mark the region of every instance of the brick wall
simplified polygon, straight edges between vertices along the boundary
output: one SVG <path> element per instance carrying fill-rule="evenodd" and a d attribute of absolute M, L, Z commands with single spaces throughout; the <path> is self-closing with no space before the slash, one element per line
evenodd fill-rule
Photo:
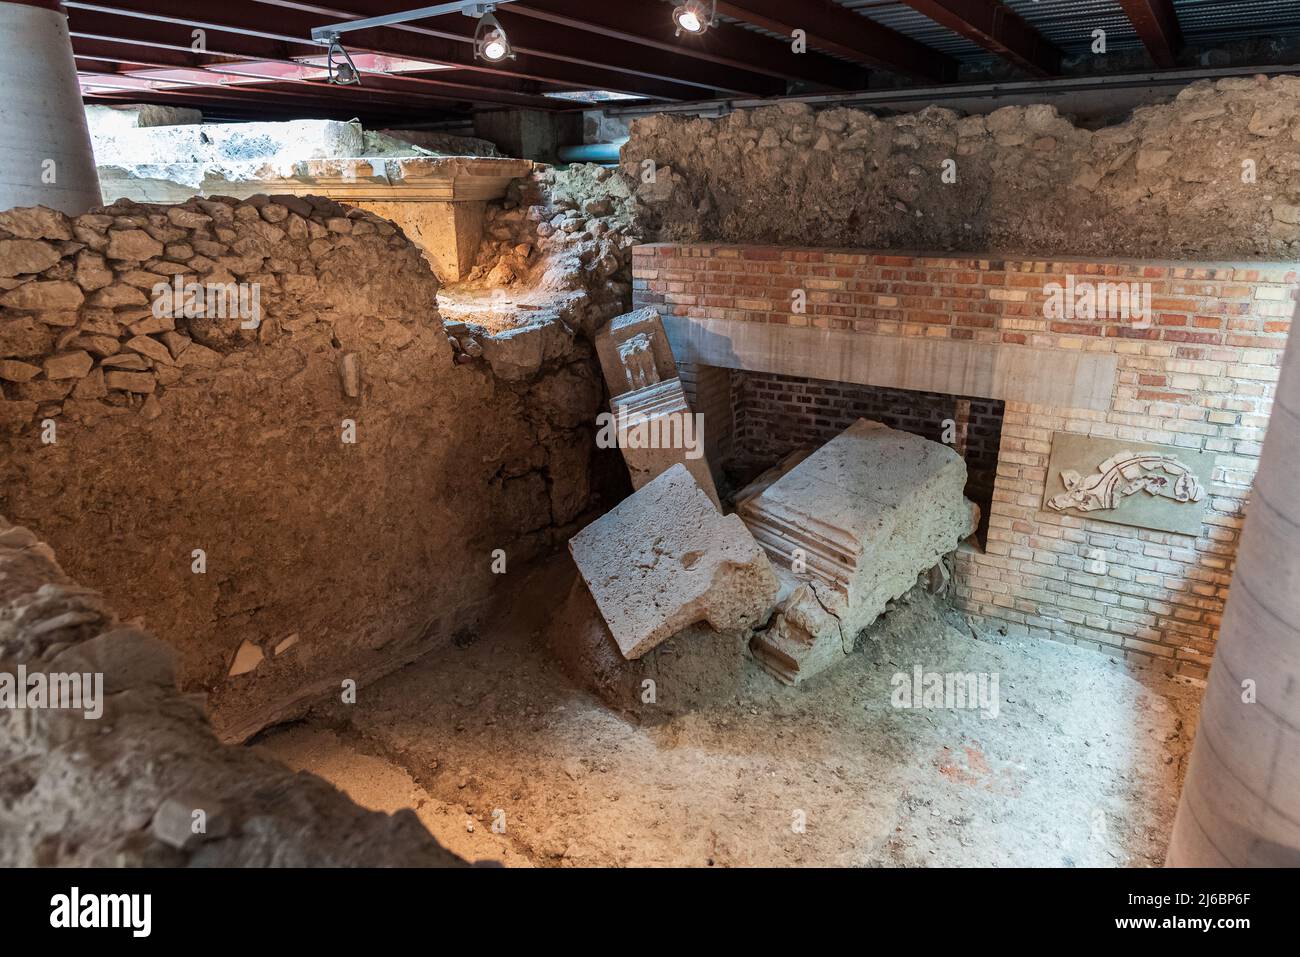
<path fill-rule="evenodd" d="M 980 506 L 981 518 L 976 538 L 981 545 L 986 541 L 999 448 L 1004 404 L 999 400 L 869 386 L 796 376 L 731 370 L 732 458 L 743 471 L 773 465 L 785 454 L 802 446 L 820 446 L 862 417 L 882 422 L 894 428 L 948 444 L 962 455 L 969 471 L 965 495 Z"/>
<path fill-rule="evenodd" d="M 734 422 L 734 456 L 743 460 L 771 461 L 804 444 L 822 445 L 861 417 L 868 418 L 937 441 L 945 441 L 945 425 L 951 421 L 954 440 L 948 443 L 962 453 L 969 469 L 993 471 L 996 467 L 1004 405 L 999 400 L 869 386 L 769 373 L 733 371 L 731 379 Z"/>
<path fill-rule="evenodd" d="M 962 340 L 1008 350 L 1027 348 L 1108 354 L 1119 364 L 1104 410 L 1037 405 L 1006 398 L 986 551 L 962 550 L 955 596 L 965 609 L 1001 620 L 1011 632 L 1062 640 L 1161 663 L 1183 672 L 1203 676 L 1212 654 L 1246 503 L 1269 413 L 1281 355 L 1298 292 L 1295 265 L 963 258 L 795 248 L 657 244 L 634 249 L 635 304 L 698 320 L 722 319 L 805 329 L 845 330 L 864 336 Z M 1162 444 L 1216 453 L 1216 466 L 1204 523 L 1198 536 L 1151 531 L 1041 510 L 1051 438 L 1055 431 Z M 1065 284 L 1071 275 L 1079 282 L 1150 283 L 1152 314 L 1148 327 L 1104 310 L 1094 318 L 1047 318 L 1048 283 Z M 799 289 L 806 298 L 806 311 L 796 311 Z M 1095 573 L 1098 553 L 1105 557 L 1105 572 Z"/>

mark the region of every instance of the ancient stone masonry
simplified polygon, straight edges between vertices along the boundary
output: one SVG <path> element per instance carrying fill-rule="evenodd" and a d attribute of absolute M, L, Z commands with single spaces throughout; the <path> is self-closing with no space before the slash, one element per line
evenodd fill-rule
<path fill-rule="evenodd" d="M 777 581 L 765 556 L 737 516 L 721 516 L 684 466 L 677 463 L 570 540 L 570 551 L 624 658 L 636 659 L 687 626 L 706 620 L 716 631 L 740 631 L 765 621 L 777 592 Z"/>
<path fill-rule="evenodd" d="M 663 241 L 771 242 L 831 246 L 1206 259 L 1293 258 L 1300 254 L 1300 76 L 1201 81 L 1184 89 L 1172 103 L 1138 108 L 1126 121 L 1096 130 L 1078 127 L 1049 105 L 1009 106 L 985 115 L 963 116 L 938 106 L 885 119 L 863 110 L 839 108 L 815 112 L 806 104 L 790 102 L 709 119 L 657 115 L 635 121 L 621 155 L 624 174 L 650 211 L 644 228 Z M 654 179 L 645 181 L 646 163 L 653 163 Z"/>
<path fill-rule="evenodd" d="M 115 617 L 99 594 L 76 584 L 61 571 L 50 548 L 27 529 L 0 518 L 0 866 L 138 866 L 459 866 L 464 863 L 437 844 L 409 809 L 392 816 L 361 809 L 328 783 L 308 773 L 295 774 L 253 750 L 220 745 L 208 724 L 200 697 L 180 694 L 175 685 L 176 655 L 169 643 Z M 30 684 L 18 689 L 19 674 Z"/>
<path fill-rule="evenodd" d="M 704 417 L 692 413 L 660 317 L 653 310 L 644 309 L 615 318 L 597 334 L 596 347 L 611 399 L 612 425 L 616 425 L 618 443 L 631 475 L 633 487 L 639 489 L 677 462 L 684 464 L 717 507 L 721 507 L 703 447 Z"/>
<path fill-rule="evenodd" d="M 434 306 L 439 285 L 415 246 L 388 221 L 319 197 L 256 196 L 246 201 L 217 197 L 166 207 L 122 201 L 73 219 L 41 208 L 0 212 L 0 509 L 50 540 L 72 573 L 178 649 L 181 688 L 205 692 L 220 736 L 242 739 L 353 678 L 359 685 L 473 627 L 502 577 L 491 572 L 494 549 L 514 564 L 565 542 L 594 501 L 590 466 L 601 388 L 592 347 L 561 323 L 546 322 L 505 342 L 451 343 Z"/>
<path fill-rule="evenodd" d="M 631 299 L 631 248 L 641 236 L 636 219 L 639 204 L 622 178 L 601 166 L 578 164 L 562 170 L 542 166 L 529 177 L 513 182 L 503 202 L 489 204 L 477 264 L 466 278 L 465 288 L 499 290 L 502 297 L 517 299 L 530 296 L 559 311 L 563 321 L 589 338 L 612 317 L 626 311 Z"/>
<path fill-rule="evenodd" d="M 578 573 L 568 597 L 546 632 L 547 643 L 566 671 L 613 706 L 651 721 L 732 697 L 744 682 L 750 636 L 772 613 L 779 584 L 766 555 L 737 515 L 723 516 L 683 463 L 672 465 L 573 538 L 569 545 Z"/>
<path fill-rule="evenodd" d="M 940 444 L 863 419 L 790 468 L 755 494 L 741 493 L 740 516 L 778 568 L 783 581 L 782 603 L 768 628 L 756 634 L 752 647 L 758 662 L 780 679 L 793 684 L 839 661 L 852 650 L 857 636 L 885 610 L 888 603 L 917 585 L 917 576 L 935 566 L 974 530 L 979 521 L 974 506 L 963 497 L 966 468 L 958 453 Z"/>

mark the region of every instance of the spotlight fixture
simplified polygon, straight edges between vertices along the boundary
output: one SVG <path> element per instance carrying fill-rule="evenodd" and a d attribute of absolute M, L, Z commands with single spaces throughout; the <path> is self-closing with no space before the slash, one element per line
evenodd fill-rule
<path fill-rule="evenodd" d="M 712 0 L 711 6 L 702 0 L 685 0 L 673 9 L 673 19 L 677 29 L 675 35 L 679 36 L 684 32 L 695 35 L 700 35 L 706 32 L 714 23 L 716 19 L 716 12 L 717 0 Z"/>
<path fill-rule="evenodd" d="M 474 38 L 474 54 L 476 58 L 491 62 L 500 62 L 507 59 L 514 59 L 515 55 L 512 50 L 506 33 L 492 13 L 484 12 L 479 18 Z"/>
<path fill-rule="evenodd" d="M 329 39 L 329 44 L 326 61 L 328 83 L 339 85 L 361 85 L 360 75 L 350 56 L 339 40 L 337 35 L 332 35 Z M 336 55 L 343 57 L 341 63 L 335 60 Z"/>

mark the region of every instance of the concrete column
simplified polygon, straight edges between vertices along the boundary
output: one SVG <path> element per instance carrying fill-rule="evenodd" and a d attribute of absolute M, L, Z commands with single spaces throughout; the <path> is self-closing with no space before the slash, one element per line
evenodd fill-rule
<path fill-rule="evenodd" d="M 1281 376 L 1252 494 L 1193 751 L 1166 861 L 1168 866 L 1300 866 L 1300 494 L 1300 338 L 1293 334 L 1283 357 Z"/>
<path fill-rule="evenodd" d="M 101 203 L 101 194 L 69 36 L 66 16 L 57 0 L 0 0 L 0 131 L 0 209 L 43 205 L 75 216 Z"/>
<path fill-rule="evenodd" d="M 532 110 L 500 110 L 476 113 L 474 119 L 475 134 L 494 143 L 504 155 L 549 163 L 557 163 L 559 147 L 582 142 L 582 118 L 580 113 L 563 113 Z"/>

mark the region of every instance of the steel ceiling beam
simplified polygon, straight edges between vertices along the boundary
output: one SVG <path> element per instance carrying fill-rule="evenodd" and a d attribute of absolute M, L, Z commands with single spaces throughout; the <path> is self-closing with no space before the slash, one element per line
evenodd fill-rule
<path fill-rule="evenodd" d="M 450 70 L 431 72 L 429 77 L 443 83 L 458 82 L 473 88 L 497 89 L 509 91 L 541 93 L 546 88 L 561 89 L 590 89 L 590 82 L 563 81 L 552 78 L 542 80 L 527 76 L 473 70 L 458 66 Z M 256 53 L 271 54 L 275 47 L 269 46 L 250 51 L 240 38 L 221 43 L 226 50 L 207 57 L 194 53 L 188 44 L 171 43 L 164 46 L 149 43 L 146 47 L 149 62 L 160 62 L 170 67 L 219 68 L 223 59 L 270 59 L 274 62 L 293 62 Z M 80 29 L 73 32 L 73 44 L 78 55 L 101 56 L 119 60 L 132 52 L 123 48 L 142 44 L 141 39 L 129 40 L 106 37 Z M 647 84 L 662 95 L 643 94 L 654 100 L 682 101 L 698 91 L 671 85 Z M 423 72 L 387 75 L 397 81 L 423 77 Z M 135 62 L 144 62 L 137 56 Z"/>
<path fill-rule="evenodd" d="M 718 23 L 701 36 L 686 35 L 676 36 L 670 8 L 656 0 L 629 0 L 616 4 L 594 4 L 585 0 L 521 0 L 509 9 L 515 18 L 521 16 L 679 55 L 791 81 L 802 81 L 833 89 L 861 89 L 866 87 L 866 73 L 859 67 L 817 54 L 799 54 L 794 52 L 790 43 L 765 37 L 745 29 Z"/>
<path fill-rule="evenodd" d="M 81 73 L 90 73 L 146 82 L 180 83 L 188 90 L 203 90 L 214 94 L 226 91 L 281 98 L 285 96 L 316 97 L 334 101 L 347 108 L 347 92 L 334 85 L 315 80 L 286 77 L 268 77 L 259 79 L 259 75 L 222 68 L 221 64 L 190 63 L 183 55 L 141 56 L 113 56 L 100 46 L 94 56 L 87 57 L 79 53 L 74 54 L 78 64 L 109 64 L 114 68 L 111 73 L 82 68 Z M 418 108 L 405 111 L 417 113 L 426 106 L 453 109 L 463 108 L 464 102 L 448 97 L 413 94 L 405 89 L 369 87 L 366 92 L 376 95 L 366 98 L 367 103 L 385 102 L 399 109 L 415 100 Z M 170 80 L 140 76 L 139 71 L 188 70 L 210 73 L 213 78 L 211 82 L 192 80 Z M 151 91 L 160 96 L 177 95 L 185 91 L 166 86 Z M 294 61 L 260 61 L 288 64 Z M 236 81 L 258 80 L 254 82 L 226 83 Z M 208 94 L 192 93 L 195 97 Z M 230 61 L 235 63 L 259 61 Z"/>
<path fill-rule="evenodd" d="M 906 5 L 934 21 L 1007 60 L 1033 76 L 1044 77 L 1059 75 L 1062 55 L 1060 50 L 1031 25 L 1000 0 L 902 0 Z"/>
<path fill-rule="evenodd" d="M 578 33 L 518 18 L 507 27 L 519 61 L 489 67 L 473 58 L 473 20 L 459 16 L 435 29 L 405 24 L 355 32 L 347 43 L 348 49 L 458 65 L 469 70 L 519 76 L 525 64 L 531 71 L 539 61 L 563 61 L 583 69 L 568 72 L 567 83 L 584 73 L 593 86 L 602 78 L 593 72 L 640 77 L 658 84 L 672 84 L 675 90 L 692 89 L 696 97 L 721 93 L 765 96 L 784 91 L 769 78 L 683 57 L 667 58 L 629 43 L 607 42 L 595 48 Z M 70 10 L 126 18 L 138 18 L 188 28 L 183 38 L 188 42 L 191 28 L 284 44 L 281 55 L 318 55 L 322 48 L 310 40 L 312 27 L 345 17 L 361 18 L 379 5 L 388 7 L 384 0 L 348 0 L 348 10 L 280 0 L 246 0 L 226 3 L 215 9 L 199 0 L 113 0 L 111 4 L 68 0 Z M 635 85 L 625 78 L 623 86 Z"/>
<path fill-rule="evenodd" d="M 153 14 L 145 12 L 151 4 L 127 0 L 133 9 L 109 11 L 102 5 L 69 0 L 69 29 L 73 39 L 74 52 L 85 52 L 79 38 L 160 47 L 175 50 L 192 50 L 191 29 L 201 29 L 235 38 L 206 44 L 205 50 L 210 55 L 244 59 L 261 59 L 279 62 L 293 62 L 292 56 L 319 56 L 323 52 L 318 45 L 289 34 L 264 30 L 249 30 L 218 16 L 204 19 L 179 17 L 164 13 Z M 366 86 L 381 90 L 396 90 L 404 84 L 415 96 L 422 96 L 417 87 L 448 94 L 442 98 L 537 109 L 553 109 L 557 104 L 538 95 L 446 79 L 415 76 L 410 74 L 380 74 L 364 73 Z"/>
<path fill-rule="evenodd" d="M 1176 57 L 1183 44 L 1182 32 L 1172 0 L 1120 0 L 1121 5 L 1149 53 L 1159 67 L 1169 68 L 1177 65 Z"/>
<path fill-rule="evenodd" d="M 718 0 L 717 13 L 787 36 L 797 29 L 805 31 L 809 46 L 871 66 L 926 80 L 955 79 L 957 67 L 955 60 L 925 45 L 830 0 Z"/>
<path fill-rule="evenodd" d="M 87 98 L 126 98 L 128 102 L 136 102 L 144 98 L 165 102 L 237 102 L 254 106 L 267 105 L 267 93 L 276 94 L 270 102 L 288 105 L 326 107 L 355 112 L 358 105 L 408 116 L 417 113 L 423 116 L 427 110 L 401 109 L 401 103 L 377 94 L 369 94 L 359 99 L 347 100 L 325 93 L 314 95 L 265 90 L 261 84 L 237 88 L 227 87 L 185 86 L 181 88 L 151 89 L 124 87 L 114 92 L 97 91 L 85 94 Z M 111 86 L 111 80 L 130 79 L 129 74 L 78 69 L 79 75 L 93 78 L 102 77 L 105 81 L 104 86 Z"/>
<path fill-rule="evenodd" d="M 631 42 L 612 40 L 595 47 L 584 37 L 570 29 L 518 17 L 513 6 L 498 17 L 509 36 L 513 52 L 545 60 L 557 60 L 587 70 L 617 71 L 662 82 L 671 82 L 705 91 L 749 89 L 753 95 L 774 95 L 784 92 L 784 86 L 747 69 L 731 68 L 721 64 L 699 62 L 679 52 L 659 57 Z M 472 59 L 475 23 L 464 17 L 443 19 L 426 25 L 404 23 L 374 31 L 361 31 L 367 42 L 392 45 L 400 33 L 421 36 L 420 43 L 426 45 L 433 41 L 449 42 L 459 47 L 460 55 L 476 66 L 483 62 Z M 360 19 L 380 15 L 389 9 L 390 0 L 335 0 L 327 5 L 288 0 L 251 0 L 256 4 L 339 19 Z M 598 83 L 594 76 L 586 88 L 618 89 Z M 352 48 L 360 41 L 353 35 L 345 45 Z M 502 64 L 493 64 L 493 69 L 504 69 Z M 641 2 L 645 0 L 620 0 L 620 2 Z"/>
<path fill-rule="evenodd" d="M 319 42 L 338 37 L 347 32 L 400 24 L 422 19 L 430 19 L 454 13 L 474 15 L 502 5 L 512 3 L 517 0 L 456 0 L 452 2 L 380 15 L 357 21 L 343 21 L 313 28 L 311 37 Z"/>

